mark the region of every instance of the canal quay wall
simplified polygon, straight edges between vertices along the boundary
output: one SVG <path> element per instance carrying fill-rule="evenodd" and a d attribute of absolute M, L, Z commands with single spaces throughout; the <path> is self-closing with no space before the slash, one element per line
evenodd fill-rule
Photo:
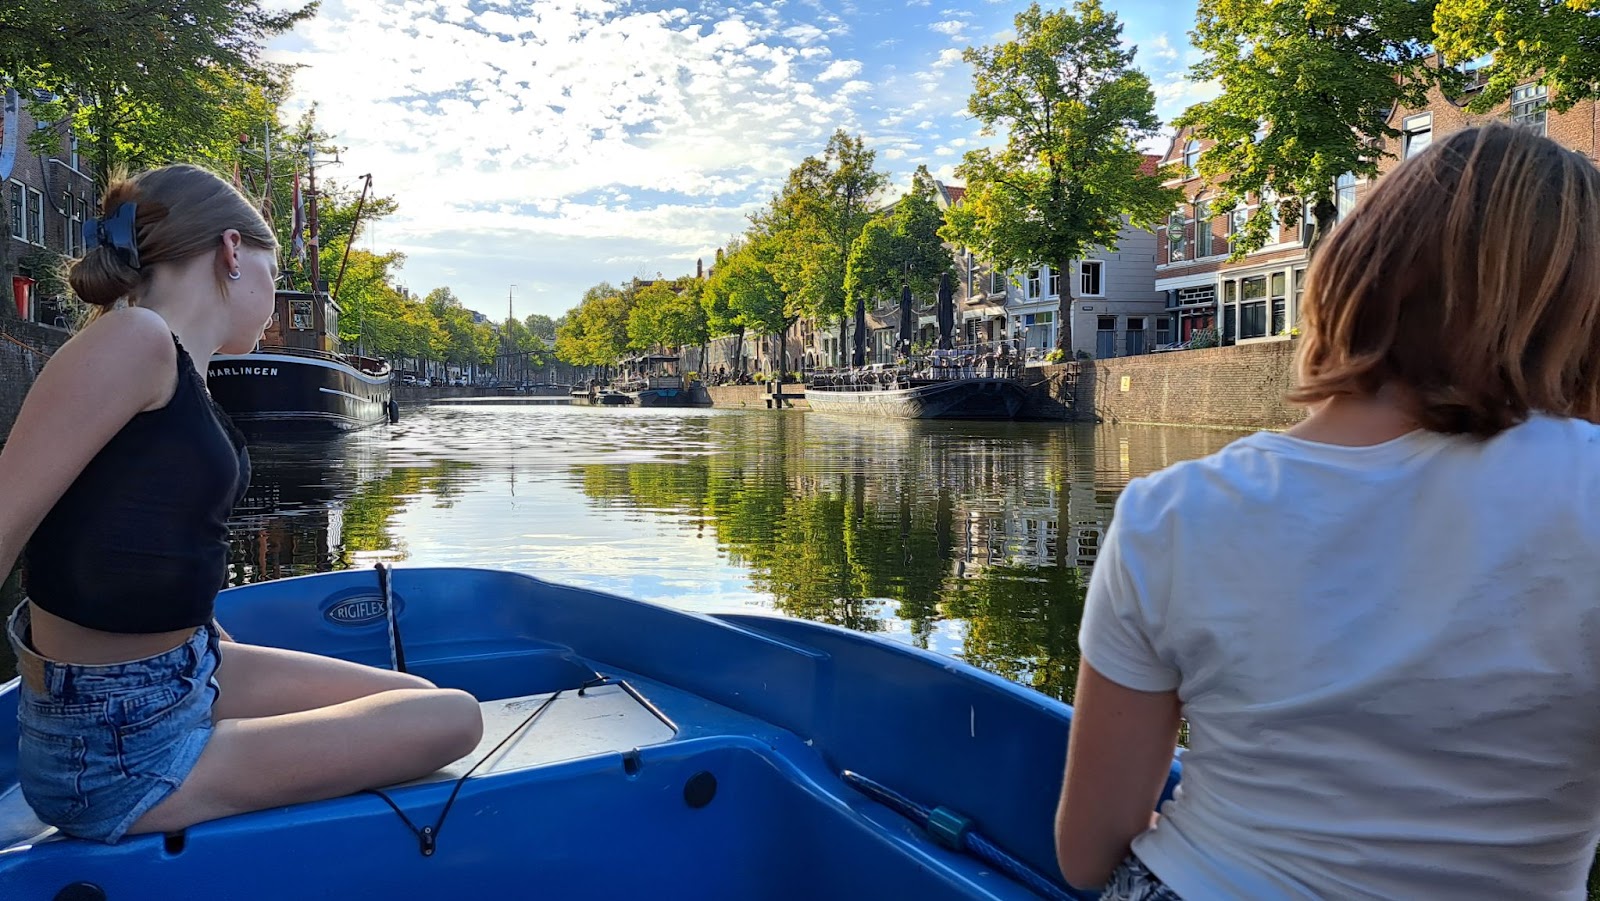
<path fill-rule="evenodd" d="M 711 397 L 713 407 L 733 409 L 770 409 L 772 397 L 769 386 L 762 384 L 749 385 L 734 385 L 708 386 L 707 390 Z M 788 383 L 784 385 L 783 409 L 809 410 L 809 406 L 804 399 L 804 385 Z"/>
<path fill-rule="evenodd" d="M 1219 427 L 1245 430 L 1286 429 L 1302 421 L 1307 411 L 1283 400 L 1295 383 L 1296 340 L 1277 340 L 1244 345 L 1089 361 L 1067 366 L 1045 367 L 1038 384 L 1030 388 L 1040 409 L 1060 408 L 1070 411 L 1069 416 L 1059 418 L 1116 423 Z"/>
<path fill-rule="evenodd" d="M 23 400 L 49 356 L 61 347 L 71 335 L 65 330 L 0 314 L 0 444 L 5 441 L 20 410 Z"/>

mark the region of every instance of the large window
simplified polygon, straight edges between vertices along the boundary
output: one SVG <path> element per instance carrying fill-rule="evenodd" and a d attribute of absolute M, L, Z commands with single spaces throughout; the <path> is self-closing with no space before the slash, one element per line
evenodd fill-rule
<path fill-rule="evenodd" d="M 1183 151 L 1183 163 L 1187 179 L 1198 177 L 1198 164 L 1201 154 L 1200 142 L 1192 138 L 1186 144 Z"/>
<path fill-rule="evenodd" d="M 1540 134 L 1546 134 L 1547 120 L 1548 90 L 1544 85 L 1527 85 L 1516 89 L 1512 92 L 1510 115 L 1513 124 L 1533 129 Z"/>
<path fill-rule="evenodd" d="M 1336 181 L 1335 190 L 1336 194 L 1335 199 L 1337 210 L 1336 222 L 1343 222 L 1356 206 L 1357 196 L 1356 190 L 1357 180 L 1353 173 L 1347 173 Z"/>
<path fill-rule="evenodd" d="M 1093 297 L 1103 296 L 1103 263 L 1099 261 L 1081 261 L 1080 266 L 1080 296 Z"/>
<path fill-rule="evenodd" d="M 1060 280 L 1060 274 L 1052 269 L 1049 279 L 1049 296 L 1054 297 L 1061 297 Z"/>
<path fill-rule="evenodd" d="M 1005 272 L 996 268 L 990 275 L 989 293 L 994 293 L 1001 294 L 1005 293 L 1007 280 Z"/>
<path fill-rule="evenodd" d="M 16 181 L 12 181 L 7 184 L 7 189 L 10 217 L 10 232 L 16 239 L 27 241 L 26 190 L 25 186 Z"/>
<path fill-rule="evenodd" d="M 34 244 L 43 246 L 45 242 L 45 226 L 43 194 L 35 189 L 27 188 L 27 227 L 28 231 L 27 240 Z"/>
<path fill-rule="evenodd" d="M 1180 209 L 1170 215 L 1168 225 L 1168 262 L 1176 262 L 1188 259 L 1187 221 L 1184 212 Z"/>
<path fill-rule="evenodd" d="M 1426 113 L 1404 119 L 1402 123 L 1403 141 L 1403 158 L 1410 158 L 1422 152 L 1431 144 L 1433 129 L 1432 113 Z"/>
<path fill-rule="evenodd" d="M 1272 274 L 1269 281 L 1271 313 L 1270 335 L 1281 335 L 1287 328 L 1287 278 L 1284 272 L 1280 271 Z"/>
<path fill-rule="evenodd" d="M 1031 268 L 1028 273 L 1026 296 L 1030 299 L 1041 297 L 1042 286 L 1041 281 L 1041 270 L 1038 268 Z"/>
<path fill-rule="evenodd" d="M 312 302 L 308 300 L 293 300 L 291 304 L 291 327 L 296 330 L 310 330 L 314 329 Z"/>
<path fill-rule="evenodd" d="M 1212 244 L 1212 227 L 1210 207 L 1209 203 L 1203 200 L 1199 200 L 1194 203 L 1196 258 L 1203 258 L 1211 255 L 1213 251 Z"/>
<path fill-rule="evenodd" d="M 1243 339 L 1258 338 L 1267 336 L 1268 319 L 1267 312 L 1267 279 L 1264 275 L 1243 279 L 1240 283 L 1239 325 L 1238 338 Z"/>

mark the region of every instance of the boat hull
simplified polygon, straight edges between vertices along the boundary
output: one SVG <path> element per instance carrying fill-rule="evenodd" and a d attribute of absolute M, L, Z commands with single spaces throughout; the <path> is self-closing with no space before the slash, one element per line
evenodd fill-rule
<path fill-rule="evenodd" d="M 712 405 L 709 396 L 702 389 L 689 388 L 654 388 L 630 394 L 634 403 L 641 407 L 699 407 Z"/>
<path fill-rule="evenodd" d="M 807 387 L 805 397 L 811 411 L 825 414 L 862 415 L 907 419 L 1013 420 L 1021 415 L 1026 399 L 1025 391 L 1013 380 L 975 378 L 930 383 L 903 389 L 843 390 L 832 388 Z"/>
<path fill-rule="evenodd" d="M 506 572 L 458 568 L 395 571 L 392 606 L 412 673 L 478 696 L 486 711 L 484 746 L 432 777 L 384 791 L 419 826 L 436 824 L 460 773 L 467 774 L 429 853 L 382 798 L 360 794 L 200 823 L 175 836 L 141 835 L 112 846 L 36 834 L 18 789 L 15 755 L 0 754 L 0 883 L 8 900 L 50 899 L 73 883 L 89 883 L 118 901 L 171 898 L 175 886 L 216 886 L 229 899 L 382 897 L 402 901 L 459 897 L 710 898 L 897 898 L 1025 901 L 1039 897 L 986 864 L 945 850 L 901 815 L 859 793 L 841 775 L 845 769 L 972 818 L 988 839 L 1042 874 L 1055 873 L 1051 826 L 1072 712 L 1064 704 L 964 664 L 885 639 L 809 622 L 743 614 L 698 615 Z M 388 604 L 372 571 L 345 571 L 230 589 L 217 598 L 217 616 L 238 640 L 388 666 Z M 17 746 L 17 681 L 0 687 L 0 748 Z M 606 687 L 579 690 L 596 672 L 610 678 Z M 490 754 L 485 745 L 510 735 L 506 748 Z M 557 692 L 546 713 L 523 720 Z"/>
<path fill-rule="evenodd" d="M 207 381 L 211 394 L 240 428 L 249 431 L 336 433 L 361 429 L 389 421 L 393 396 L 392 375 L 371 376 L 339 358 L 266 352 L 212 357 L 208 368 Z"/>

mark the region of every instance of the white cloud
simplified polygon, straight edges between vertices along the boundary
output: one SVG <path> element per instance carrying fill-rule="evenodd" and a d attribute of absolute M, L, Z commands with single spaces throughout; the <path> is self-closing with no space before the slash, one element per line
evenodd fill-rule
<path fill-rule="evenodd" d="M 946 48 L 940 52 L 938 56 L 932 64 L 932 68 L 936 70 L 944 69 L 963 61 L 963 51 L 957 48 Z"/>
<path fill-rule="evenodd" d="M 958 40 L 964 38 L 964 33 L 967 23 L 958 19 L 946 19 L 931 24 L 927 27 L 933 31 L 944 34 Z"/>
<path fill-rule="evenodd" d="M 1160 33 L 1149 47 L 1150 54 L 1158 60 L 1170 63 L 1179 60 L 1179 52 L 1172 45 L 1166 33 Z"/>
<path fill-rule="evenodd" d="M 852 78 L 862 70 L 862 64 L 857 60 L 836 60 L 815 77 L 817 82 L 825 82 Z"/>

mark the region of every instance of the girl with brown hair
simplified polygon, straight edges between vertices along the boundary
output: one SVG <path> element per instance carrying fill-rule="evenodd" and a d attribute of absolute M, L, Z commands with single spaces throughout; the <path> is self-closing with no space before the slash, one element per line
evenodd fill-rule
<path fill-rule="evenodd" d="M 1308 272 L 1297 400 L 1312 412 L 1290 431 L 1246 436 L 1218 453 L 1129 483 L 1093 572 L 1080 638 L 1083 657 L 1056 834 L 1061 868 L 1071 884 L 1106 887 L 1105 899 L 1581 898 L 1600 834 L 1600 422 L 1600 173 L 1590 161 L 1526 129 L 1494 124 L 1455 133 L 1385 176 L 1320 250 Z M 1180 788 L 1153 818 L 1182 717 L 1191 731 Z"/>

